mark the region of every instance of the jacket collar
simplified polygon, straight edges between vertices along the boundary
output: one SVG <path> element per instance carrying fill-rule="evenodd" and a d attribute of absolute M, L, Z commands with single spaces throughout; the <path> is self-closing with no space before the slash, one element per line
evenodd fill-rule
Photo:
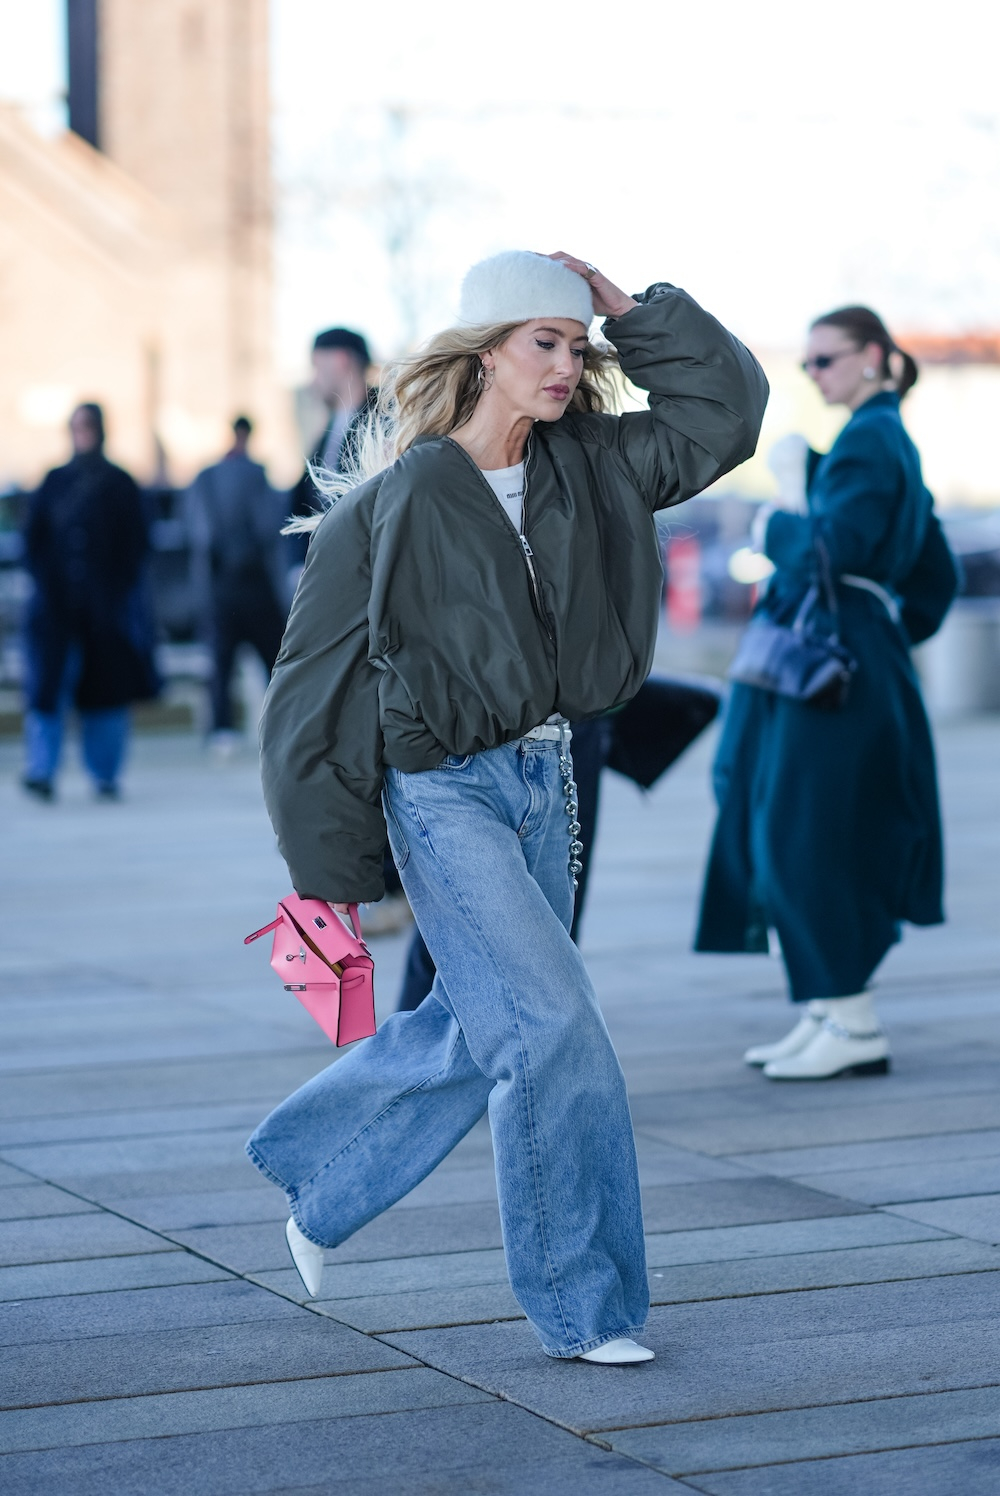
<path fill-rule="evenodd" d="M 461 447 L 449 436 L 443 436 L 426 433 L 422 433 L 413 439 L 411 448 L 431 442 Z M 541 426 L 553 426 L 557 423 L 552 423 L 535 421 L 529 436 L 529 441 L 536 430 Z"/>
<path fill-rule="evenodd" d="M 882 391 L 866 400 L 851 416 L 850 420 L 856 420 L 869 412 L 887 410 L 898 411 L 900 404 L 900 396 L 894 391 Z"/>

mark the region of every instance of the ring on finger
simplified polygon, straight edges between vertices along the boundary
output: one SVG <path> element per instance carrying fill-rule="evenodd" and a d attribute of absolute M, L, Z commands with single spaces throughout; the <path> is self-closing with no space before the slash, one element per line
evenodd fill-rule
<path fill-rule="evenodd" d="M 599 273 L 596 266 L 588 262 L 584 262 L 586 271 L 585 278 L 589 280 L 593 279 L 593 277 Z"/>

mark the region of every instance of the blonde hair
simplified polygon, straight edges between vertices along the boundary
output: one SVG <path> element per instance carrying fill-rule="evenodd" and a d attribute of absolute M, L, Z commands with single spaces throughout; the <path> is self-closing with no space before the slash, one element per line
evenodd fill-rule
<path fill-rule="evenodd" d="M 309 472 L 323 499 L 323 509 L 314 515 L 293 517 L 283 533 L 304 533 L 316 528 L 327 509 L 343 495 L 380 472 L 405 453 L 421 435 L 446 436 L 470 420 L 482 391 L 482 353 L 502 345 L 522 322 L 448 329 L 432 337 L 416 354 L 390 364 L 384 372 L 375 409 L 361 418 L 348 439 L 348 450 L 342 471 L 336 472 L 310 464 Z M 582 413 L 600 412 L 612 406 L 615 400 L 613 373 L 619 366 L 613 348 L 588 342 L 584 351 L 583 372 L 567 408 Z"/>

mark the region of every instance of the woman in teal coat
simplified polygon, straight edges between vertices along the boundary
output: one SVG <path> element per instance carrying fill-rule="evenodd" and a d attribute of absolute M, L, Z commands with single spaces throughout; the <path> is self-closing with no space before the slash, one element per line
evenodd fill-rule
<path fill-rule="evenodd" d="M 755 523 L 757 545 L 777 568 L 759 608 L 781 624 L 790 622 L 817 575 L 817 557 L 825 551 L 834 581 L 842 642 L 857 662 L 846 705 L 832 711 L 739 683 L 733 689 L 714 769 L 719 812 L 704 887 L 696 950 L 767 952 L 771 930 L 780 942 L 792 1001 L 801 1005 L 799 1022 L 782 1041 L 748 1050 L 745 1059 L 772 1079 L 820 1079 L 843 1073 L 886 1073 L 890 1051 L 867 989 L 871 976 L 900 933 L 902 921 L 928 926 L 942 921 L 943 860 L 933 745 L 909 649 L 939 628 L 956 590 L 957 571 L 921 476 L 919 456 L 900 419 L 900 401 L 918 377 L 913 359 L 899 350 L 881 320 L 866 307 L 847 307 L 820 318 L 811 326 L 805 366 L 828 404 L 844 404 L 852 413 L 828 455 L 808 454 L 806 513 L 765 509 Z"/>

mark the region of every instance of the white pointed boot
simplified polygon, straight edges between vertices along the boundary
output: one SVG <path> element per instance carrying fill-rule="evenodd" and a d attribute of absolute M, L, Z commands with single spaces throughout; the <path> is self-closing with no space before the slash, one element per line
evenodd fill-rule
<path fill-rule="evenodd" d="M 312 1297 L 317 1297 L 320 1290 L 324 1264 L 324 1250 L 308 1239 L 297 1226 L 294 1220 L 290 1217 L 287 1222 L 285 1231 L 286 1239 L 294 1265 L 307 1292 Z"/>
<path fill-rule="evenodd" d="M 827 1003 L 821 1000 L 812 1000 L 806 1006 L 799 1021 L 785 1037 L 775 1043 L 753 1046 L 744 1053 L 744 1062 L 750 1066 L 763 1067 L 773 1060 L 783 1059 L 801 1052 L 816 1038 L 827 1012 Z"/>
<path fill-rule="evenodd" d="M 887 1074 L 891 1068 L 887 1036 L 879 1023 L 869 993 L 863 993 L 851 998 L 827 1000 L 827 1012 L 814 1039 L 796 1054 L 771 1061 L 764 1066 L 764 1075 L 771 1080 L 822 1080 L 846 1074 L 861 1075 Z"/>
<path fill-rule="evenodd" d="M 578 1358 L 592 1363 L 618 1366 L 655 1360 L 655 1353 L 627 1337 L 620 1337 L 606 1342 L 592 1350 L 581 1354 Z"/>

